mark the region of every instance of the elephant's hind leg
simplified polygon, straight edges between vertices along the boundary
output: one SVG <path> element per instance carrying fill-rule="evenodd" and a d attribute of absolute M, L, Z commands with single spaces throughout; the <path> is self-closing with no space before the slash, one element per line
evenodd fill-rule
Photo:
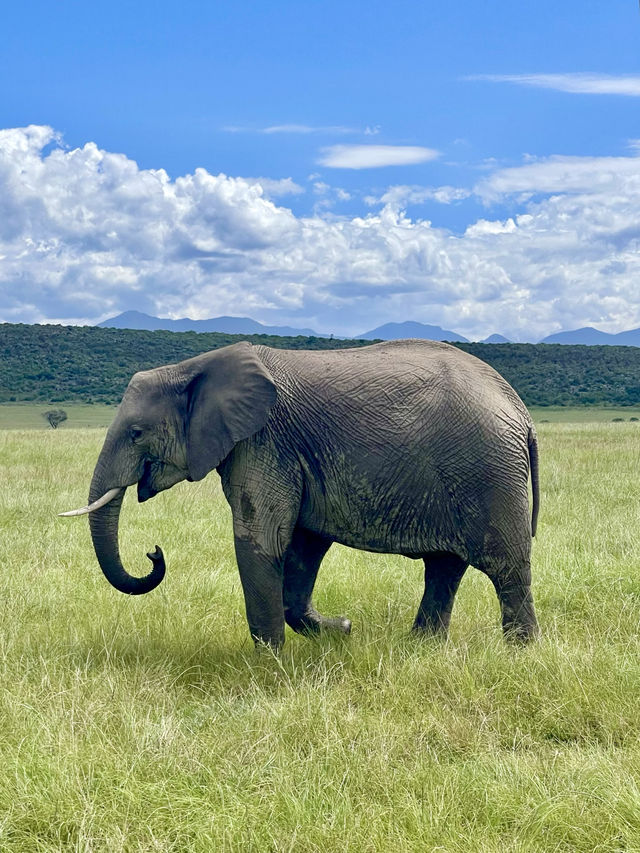
<path fill-rule="evenodd" d="M 466 562 L 455 554 L 442 552 L 429 554 L 424 557 L 425 571 L 425 590 L 413 627 L 414 632 L 432 634 L 445 633 L 448 629 L 455 596 L 461 580 L 468 566 Z"/>
<path fill-rule="evenodd" d="M 531 573 L 529 561 L 527 560 L 515 567 L 509 567 L 501 571 L 495 571 L 487 572 L 493 584 L 500 602 L 503 632 L 507 640 L 523 643 L 535 638 L 539 632 L 531 590 Z"/>
<path fill-rule="evenodd" d="M 285 555 L 284 564 L 284 598 L 285 620 L 292 629 L 299 633 L 316 633 L 323 629 L 330 629 L 350 633 L 351 621 L 345 618 L 327 618 L 318 613 L 312 605 L 311 597 L 321 562 L 332 542 L 302 528 L 296 528 L 290 545 Z"/>

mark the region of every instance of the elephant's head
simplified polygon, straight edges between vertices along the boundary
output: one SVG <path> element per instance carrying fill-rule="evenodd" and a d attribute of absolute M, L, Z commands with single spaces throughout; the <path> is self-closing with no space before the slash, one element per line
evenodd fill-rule
<path fill-rule="evenodd" d="M 241 342 L 179 363 L 135 374 L 131 380 L 107 434 L 93 474 L 88 506 L 62 515 L 90 514 L 90 527 L 94 548 L 102 570 L 111 584 L 123 593 L 140 594 L 155 588 L 165 575 L 165 562 L 160 548 L 148 555 L 154 565 L 151 573 L 144 577 L 131 576 L 122 565 L 118 544 L 118 519 L 126 487 L 137 484 L 138 500 L 144 501 L 182 480 L 199 480 L 220 464 L 238 442 L 259 431 L 265 424 L 276 399 L 276 390 L 272 379 L 249 342 Z"/>

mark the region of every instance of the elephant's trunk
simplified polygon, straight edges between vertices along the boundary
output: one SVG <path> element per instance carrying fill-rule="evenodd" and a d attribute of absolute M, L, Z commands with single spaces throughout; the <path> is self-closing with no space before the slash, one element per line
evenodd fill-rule
<path fill-rule="evenodd" d="M 119 554 L 118 525 L 120 512 L 125 489 L 122 489 L 120 493 L 103 506 L 90 513 L 89 517 L 91 534 L 94 548 L 98 561 L 107 580 L 117 589 L 126 594 L 134 595 L 143 594 L 150 591 L 160 584 L 165 574 L 165 561 L 161 550 L 157 545 L 155 552 L 146 554 L 153 563 L 152 571 L 144 577 L 136 577 L 129 574 L 124 567 Z M 99 499 L 107 490 L 97 468 L 92 481 L 89 499 L 90 504 Z"/>

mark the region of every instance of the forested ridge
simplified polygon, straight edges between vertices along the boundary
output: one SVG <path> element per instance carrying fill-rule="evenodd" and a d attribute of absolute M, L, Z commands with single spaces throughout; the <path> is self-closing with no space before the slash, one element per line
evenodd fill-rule
<path fill-rule="evenodd" d="M 184 359 L 243 340 L 274 347 L 296 349 L 331 349 L 370 344 L 369 341 L 356 342 L 312 337 L 289 338 L 265 335 L 237 335 L 214 333 L 151 331 L 83 326 L 0 324 L 0 402 L 23 401 L 118 403 L 133 373 Z"/>
<path fill-rule="evenodd" d="M 372 342 L 311 337 L 246 336 L 210 333 L 129 330 L 110 328 L 46 325 L 0 324 L 0 402 L 17 401 L 118 403 L 132 374 L 139 370 L 177 361 L 242 340 L 280 348 L 297 349 L 331 349 L 368 345 Z M 470 344 L 455 345 L 491 364 L 508 380 L 528 405 L 640 405 L 640 348 L 628 346 L 578 346 L 551 344 Z"/>
<path fill-rule="evenodd" d="M 553 405 L 610 405 L 623 406 L 640 404 L 640 347 L 628 346 L 597 346 L 550 344 L 491 344 L 466 343 L 455 345 L 489 363 L 508 380 L 528 405 L 542 406 Z"/>

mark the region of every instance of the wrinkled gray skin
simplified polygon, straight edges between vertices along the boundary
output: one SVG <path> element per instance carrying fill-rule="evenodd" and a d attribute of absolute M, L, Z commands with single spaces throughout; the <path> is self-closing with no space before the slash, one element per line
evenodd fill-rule
<path fill-rule="evenodd" d="M 314 632 L 326 627 L 349 632 L 349 619 L 326 619 L 313 608 L 311 597 L 319 566 L 332 541 L 363 550 L 400 554 L 425 560 L 425 591 L 413 626 L 416 631 L 433 633 L 447 630 L 456 591 L 468 564 L 485 572 L 494 584 L 501 606 L 503 628 L 507 636 L 526 641 L 538 632 L 530 586 L 530 549 L 537 513 L 537 446 L 533 425 L 524 404 L 503 378 L 485 363 L 447 344 L 427 341 L 394 341 L 361 348 L 335 351 L 286 351 L 242 342 L 175 364 L 136 374 L 130 382 L 100 454 L 91 484 L 90 502 L 115 487 L 136 485 L 141 502 L 182 480 L 200 480 L 216 467 L 232 511 L 236 555 L 253 639 L 277 647 L 283 644 L 285 622 L 298 632 Z M 165 574 L 162 551 L 151 554 L 154 570 L 145 578 L 131 577 L 121 564 L 117 545 L 121 496 L 89 516 L 97 558 L 108 580 L 124 593 L 139 594 L 154 588 Z M 533 484 L 533 518 L 529 511 L 528 480 L 530 470 Z"/>

